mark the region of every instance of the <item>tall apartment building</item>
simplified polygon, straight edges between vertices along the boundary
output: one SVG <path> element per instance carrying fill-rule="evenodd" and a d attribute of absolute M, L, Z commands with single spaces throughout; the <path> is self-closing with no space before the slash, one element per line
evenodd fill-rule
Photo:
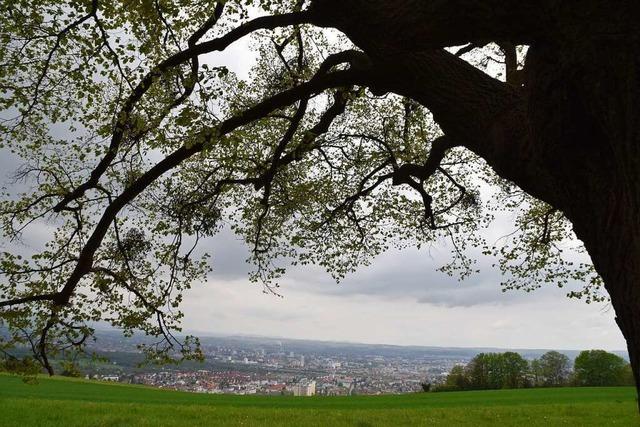
<path fill-rule="evenodd" d="M 316 381 L 301 381 L 301 382 L 292 386 L 293 396 L 314 396 L 316 393 Z"/>

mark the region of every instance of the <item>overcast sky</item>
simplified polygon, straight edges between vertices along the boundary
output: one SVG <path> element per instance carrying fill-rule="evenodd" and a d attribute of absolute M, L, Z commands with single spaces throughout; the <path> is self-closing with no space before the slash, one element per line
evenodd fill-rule
<path fill-rule="evenodd" d="M 448 255 L 448 249 L 390 251 L 377 258 L 370 267 L 364 268 L 337 285 L 322 269 L 307 267 L 291 270 L 281 282 L 283 298 L 263 294 L 260 286 L 249 283 L 246 274 L 248 267 L 244 262 L 247 252 L 246 247 L 229 233 L 224 231 L 209 247 L 213 255 L 214 272 L 207 282 L 192 289 L 185 300 L 185 327 L 193 332 L 224 334 L 250 334 L 281 337 L 411 345 L 524 348 L 583 349 L 590 348 L 625 349 L 624 341 L 615 323 L 612 309 L 606 304 L 590 304 L 566 298 L 567 291 L 551 286 L 530 294 L 516 291 L 504 293 L 500 290 L 500 274 L 481 262 L 481 273 L 461 283 L 435 270 Z"/>
<path fill-rule="evenodd" d="M 613 310 L 606 304 L 590 304 L 566 298 L 567 290 L 549 287 L 530 294 L 516 291 L 502 293 L 499 284 L 501 280 L 499 272 L 490 267 L 491 260 L 480 260 L 481 273 L 461 282 L 435 271 L 448 257 L 449 250 L 444 246 L 425 250 L 390 251 L 377 258 L 371 267 L 361 269 L 338 285 L 323 270 L 308 267 L 291 270 L 280 283 L 283 298 L 263 294 L 260 286 L 248 283 L 247 248 L 230 233 L 225 231 L 207 244 L 205 249 L 212 254 L 214 271 L 206 283 L 196 285 L 184 298 L 185 331 L 206 334 L 244 334 L 296 338 L 409 345 L 520 348 L 576 349 L 600 348 L 614 350 L 626 349 L 624 340 L 615 323 Z M 246 45 L 235 45 L 223 61 L 212 59 L 211 63 L 232 63 L 231 68 L 241 72 L 251 61 Z M 51 230 L 39 225 L 28 234 L 27 243 L 41 242 Z M 0 158 L 0 174 L 4 180 L 16 164 L 14 159 L 2 154 Z M 490 232 L 496 234 L 509 225 L 498 222 Z M 12 249 L 6 242 L 0 242 L 0 249 Z"/>

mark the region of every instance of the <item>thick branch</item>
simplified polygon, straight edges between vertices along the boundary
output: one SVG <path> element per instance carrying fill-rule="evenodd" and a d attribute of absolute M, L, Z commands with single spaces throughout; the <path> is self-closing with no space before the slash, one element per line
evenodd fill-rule
<path fill-rule="evenodd" d="M 456 146 L 457 145 L 451 137 L 444 135 L 433 141 L 429 155 L 426 161 L 423 165 L 407 164 L 402 165 L 398 170 L 394 172 L 394 183 L 396 185 L 413 177 L 418 179 L 421 181 L 425 181 L 431 177 L 438 169 L 448 150 Z"/>
<path fill-rule="evenodd" d="M 385 53 L 390 47 L 407 52 L 432 48 L 438 48 L 477 43 L 485 44 L 490 41 L 509 42 L 518 45 L 530 45 L 537 42 L 563 39 L 587 34 L 592 37 L 609 39 L 615 37 L 622 39 L 637 38 L 639 33 L 637 1 L 617 1 L 614 6 L 607 0 L 585 1 L 555 0 L 347 0 L 313 0 L 310 10 L 314 15 L 313 24 L 336 28 L 346 33 L 352 41 L 368 53 L 375 56 L 375 52 Z"/>
<path fill-rule="evenodd" d="M 525 187 L 530 194 L 537 197 L 547 183 L 540 179 L 543 175 L 531 153 L 531 140 L 526 99 L 518 88 L 494 79 L 447 51 L 440 49 L 406 53 L 391 52 L 383 58 L 375 58 L 368 77 L 368 86 L 378 93 L 391 92 L 414 99 L 431 111 L 435 119 L 446 135 L 483 158 L 501 176 Z"/>
<path fill-rule="evenodd" d="M 166 172 L 176 167 L 187 159 L 200 152 L 214 140 L 228 134 L 236 129 L 262 117 L 275 110 L 291 104 L 310 95 L 332 87 L 336 87 L 353 84 L 360 74 L 352 71 L 338 71 L 333 73 L 315 78 L 306 83 L 275 95 L 238 115 L 230 118 L 216 128 L 208 129 L 201 134 L 198 142 L 188 147 L 182 147 L 168 156 L 144 174 L 129 187 L 106 208 L 101 218 L 80 254 L 78 263 L 63 288 L 54 300 L 57 305 L 67 305 L 78 283 L 92 268 L 94 255 L 100 246 L 111 224 L 121 209 L 129 203 Z"/>
<path fill-rule="evenodd" d="M 333 27 L 345 32 L 351 40 L 370 54 L 374 51 L 383 50 L 392 45 L 408 51 L 459 45 L 489 40 L 508 40 L 518 44 L 528 44 L 549 35 L 558 0 L 451 0 L 445 1 L 433 0 L 340 0 L 314 0 L 311 9 L 315 15 L 314 24 Z"/>
<path fill-rule="evenodd" d="M 156 80 L 169 70 L 190 60 L 195 60 L 198 56 L 203 54 L 226 49 L 229 45 L 253 32 L 263 29 L 270 29 L 303 23 L 308 19 L 308 15 L 302 12 L 279 15 L 260 17 L 240 26 L 219 38 L 198 44 L 193 44 L 204 34 L 200 28 L 190 39 L 191 43 L 188 49 L 181 51 L 166 59 L 151 70 L 133 90 L 117 115 L 117 123 L 107 152 L 92 172 L 90 178 L 84 183 L 77 187 L 63 198 L 54 208 L 54 212 L 60 212 L 71 202 L 83 196 L 86 191 L 96 187 L 100 179 L 116 157 L 129 125 L 131 114 L 139 102 Z M 208 24 L 213 25 L 217 19 L 214 14 L 214 20 Z"/>
<path fill-rule="evenodd" d="M 47 294 L 35 295 L 3 301 L 0 301 L 0 307 L 7 307 L 16 305 L 20 305 L 32 302 L 50 301 L 54 301 L 58 294 L 56 293 L 51 293 Z"/>

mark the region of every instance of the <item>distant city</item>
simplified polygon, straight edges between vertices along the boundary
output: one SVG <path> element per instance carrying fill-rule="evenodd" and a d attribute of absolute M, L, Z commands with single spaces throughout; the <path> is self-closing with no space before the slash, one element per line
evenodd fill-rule
<path fill-rule="evenodd" d="M 201 337 L 205 361 L 201 363 L 189 362 L 177 365 L 155 366 L 138 366 L 143 359 L 136 346 L 140 341 L 124 337 L 115 331 L 99 331 L 90 351 L 107 358 L 108 362 L 85 361 L 80 367 L 84 377 L 101 380 L 146 385 L 161 388 L 201 393 L 247 395 L 342 396 L 414 393 L 423 390 L 423 386 L 441 384 L 455 365 L 465 365 L 477 354 L 483 352 L 499 352 L 507 349 L 484 348 L 410 347 L 296 340 L 255 337 Z M 540 357 L 546 350 L 514 350 L 529 360 Z M 573 360 L 579 351 L 559 350 Z M 628 359 L 626 352 L 615 352 L 621 356 Z"/>

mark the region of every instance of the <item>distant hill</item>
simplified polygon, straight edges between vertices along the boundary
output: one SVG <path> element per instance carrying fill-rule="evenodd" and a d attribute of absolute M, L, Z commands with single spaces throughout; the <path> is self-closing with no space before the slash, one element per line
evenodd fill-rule
<path fill-rule="evenodd" d="M 371 344 L 329 341 L 320 341 L 254 336 L 246 336 L 200 336 L 201 341 L 204 346 L 229 346 L 246 349 L 262 348 L 273 351 L 280 350 L 287 352 L 304 353 L 311 353 L 330 356 L 334 354 L 367 355 L 376 355 L 388 357 L 405 357 L 440 358 L 444 357 L 469 360 L 479 353 L 513 351 L 520 354 L 527 359 L 539 358 L 543 354 L 550 350 L 555 350 L 567 355 L 572 361 L 583 350 L 547 349 L 517 349 L 486 347 L 472 347 L 404 346 L 381 344 Z M 96 333 L 98 340 L 95 347 L 100 351 L 107 345 L 116 343 L 126 348 L 135 349 L 135 345 L 149 340 L 136 336 L 132 338 L 124 338 L 119 331 L 111 330 L 100 330 Z M 627 351 L 611 351 L 628 361 L 629 357 Z"/>

